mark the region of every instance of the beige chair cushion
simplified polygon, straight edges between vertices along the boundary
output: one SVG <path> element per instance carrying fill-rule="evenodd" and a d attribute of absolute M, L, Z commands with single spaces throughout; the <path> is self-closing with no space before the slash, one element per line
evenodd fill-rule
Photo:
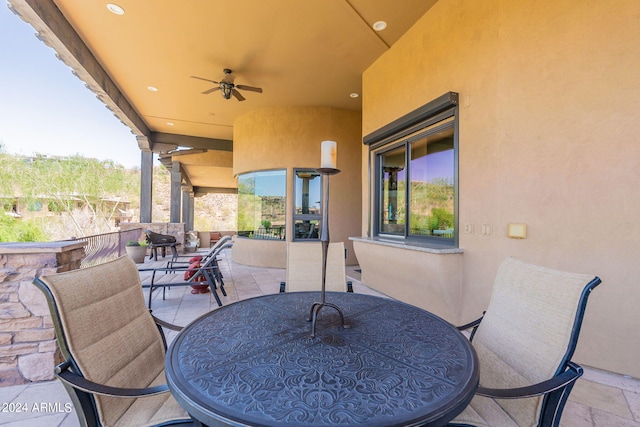
<path fill-rule="evenodd" d="M 513 258 L 507 258 L 498 269 L 490 302 L 485 315 L 473 339 L 473 345 L 478 355 L 480 371 L 480 385 L 491 388 L 510 388 L 531 385 L 552 378 L 565 358 L 583 289 L 595 276 L 563 272 L 525 263 Z M 468 408 L 452 422 L 463 422 L 480 426 L 537 426 L 542 403 L 542 397 L 522 399 L 491 399 L 476 395 Z"/>
<path fill-rule="evenodd" d="M 287 242 L 286 291 L 320 291 L 322 287 L 322 247 L 321 242 Z M 326 291 L 346 291 L 345 251 L 343 242 L 329 243 L 327 259 L 327 273 L 325 287 Z"/>
<path fill-rule="evenodd" d="M 116 260 L 84 269 L 49 276 L 41 277 L 42 281 L 47 284 L 55 298 L 69 349 L 84 376 L 91 381 L 110 386 L 128 388 L 142 388 L 166 383 L 164 372 L 164 348 L 161 336 L 145 304 L 137 268 L 129 257 L 125 256 Z M 140 398 L 119 398 L 95 395 L 101 421 L 106 426 L 146 426 L 173 419 L 189 417 L 168 392 L 155 396 Z"/>

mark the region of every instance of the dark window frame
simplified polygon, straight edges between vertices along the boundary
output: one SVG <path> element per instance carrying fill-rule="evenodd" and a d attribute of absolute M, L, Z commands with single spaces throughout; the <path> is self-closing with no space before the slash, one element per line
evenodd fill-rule
<path fill-rule="evenodd" d="M 376 131 L 366 136 L 363 140 L 364 144 L 369 145 L 369 168 L 373 167 L 373 171 L 369 175 L 373 183 L 373 202 L 371 206 L 373 223 L 369 227 L 374 238 L 398 241 L 410 244 L 414 243 L 431 247 L 459 247 L 459 177 L 458 168 L 459 146 L 458 142 L 459 132 L 458 93 L 449 92 L 418 109 L 404 116 Z M 412 235 L 410 231 L 410 210 L 409 185 L 405 185 L 405 209 L 406 215 L 403 233 L 399 234 L 386 233 L 380 229 L 382 215 L 381 208 L 381 190 L 380 186 L 382 170 L 381 155 L 399 147 L 404 147 L 405 160 L 407 167 L 407 181 L 409 177 L 410 148 L 412 142 L 442 131 L 450 127 L 453 129 L 454 158 L 454 232 L 452 238 Z"/>

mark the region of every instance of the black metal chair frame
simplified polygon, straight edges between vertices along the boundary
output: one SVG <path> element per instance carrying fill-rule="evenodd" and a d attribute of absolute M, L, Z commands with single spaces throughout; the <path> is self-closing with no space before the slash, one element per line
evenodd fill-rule
<path fill-rule="evenodd" d="M 163 300 L 165 297 L 165 289 L 174 286 L 187 286 L 207 283 L 219 307 L 223 305 L 217 293 L 218 286 L 215 282 L 219 283 L 223 296 L 227 296 L 224 285 L 222 274 L 218 265 L 217 255 L 224 249 L 232 246 L 232 242 L 227 242 L 219 247 L 200 268 L 183 267 L 157 268 L 139 269 L 138 272 L 152 272 L 151 281 L 149 284 L 143 284 L 142 288 L 149 288 L 148 307 L 151 310 L 153 292 L 158 289 L 163 288 Z M 188 271 L 195 272 L 188 280 L 181 282 L 172 282 L 160 283 L 156 282 L 157 272 L 172 273 L 181 271 Z M 204 277 L 204 282 L 200 280 Z"/>
<path fill-rule="evenodd" d="M 505 389 L 484 388 L 481 384 L 476 393 L 480 395 L 496 399 L 513 399 L 533 397 L 544 395 L 538 427 L 558 427 L 561 415 L 569 395 L 577 379 L 583 375 L 583 368 L 570 360 L 574 353 L 577 343 L 589 295 L 595 287 L 601 283 L 601 279 L 595 276 L 585 287 L 580 297 L 569 344 L 566 352 L 554 376 L 546 381 L 524 387 Z M 470 341 L 473 342 L 474 335 L 482 320 L 482 317 L 457 328 L 462 331 L 471 329 Z M 474 427 L 470 424 L 453 423 L 449 426 L 466 427 Z"/>
<path fill-rule="evenodd" d="M 161 249 L 163 258 L 166 256 L 166 247 L 170 248 L 172 252 L 172 260 L 176 260 L 178 257 L 177 247 L 179 244 L 176 240 L 174 236 L 168 235 L 164 235 L 160 233 L 153 232 L 152 230 L 145 230 L 146 240 L 149 244 L 150 254 L 149 259 L 153 259 L 157 262 L 157 253 L 158 249 Z M 155 239 L 160 239 L 160 241 L 155 241 Z"/>
<path fill-rule="evenodd" d="M 88 380 L 82 375 L 77 363 L 69 350 L 57 305 L 53 296 L 48 286 L 37 277 L 32 283 L 43 292 L 50 310 L 60 352 L 65 361 L 55 367 L 54 374 L 62 383 L 71 398 L 76 411 L 81 408 L 81 412 L 77 414 L 81 424 L 88 427 L 100 427 L 101 423 L 96 408 L 94 394 L 98 394 L 116 397 L 128 397 L 135 398 L 153 395 L 170 391 L 166 384 L 158 386 L 140 389 L 121 388 L 108 386 Z M 152 315 L 162 338 L 163 343 L 166 351 L 167 343 L 163 328 L 180 331 L 182 327 L 174 325 L 157 318 Z M 160 424 L 156 427 L 176 425 L 195 426 L 193 420 L 177 420 L 173 422 Z"/>
<path fill-rule="evenodd" d="M 188 255 L 179 255 L 172 257 L 172 259 L 168 261 L 166 267 L 169 269 L 183 265 L 187 265 L 191 264 L 187 261 L 180 261 L 180 259 L 189 259 L 195 257 L 193 256 L 202 255 L 202 258 L 201 263 L 204 263 L 212 256 L 219 253 L 218 248 L 226 243 L 231 241 L 231 236 L 225 235 L 220 239 L 208 250 L 206 254 L 198 253 L 192 253 Z"/>

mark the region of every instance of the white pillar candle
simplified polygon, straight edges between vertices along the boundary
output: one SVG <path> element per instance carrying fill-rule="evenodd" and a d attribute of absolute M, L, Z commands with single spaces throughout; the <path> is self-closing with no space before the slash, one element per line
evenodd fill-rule
<path fill-rule="evenodd" d="M 321 168 L 326 168 L 337 169 L 337 143 L 334 141 L 327 141 L 329 140 L 321 142 Z"/>

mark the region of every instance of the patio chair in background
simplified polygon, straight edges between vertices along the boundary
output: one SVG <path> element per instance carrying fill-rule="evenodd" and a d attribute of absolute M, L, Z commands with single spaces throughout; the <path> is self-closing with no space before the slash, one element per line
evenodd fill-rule
<path fill-rule="evenodd" d="M 454 426 L 557 426 L 569 394 L 575 382 L 583 374 L 583 369 L 570 360 L 576 347 L 588 297 L 601 280 L 596 276 L 563 272 L 525 263 L 509 257 L 499 267 L 489 305 L 483 317 L 458 329 L 473 329 L 470 338 L 478 356 L 480 373 L 480 386 L 469 406 L 448 425 Z"/>
<path fill-rule="evenodd" d="M 191 259 L 199 256 L 201 263 L 205 263 L 214 253 L 219 253 L 218 248 L 230 241 L 232 237 L 228 235 L 225 235 L 218 240 L 208 251 L 205 255 L 198 254 L 180 255 L 173 259 L 172 259 L 167 262 L 167 268 L 170 269 L 174 267 L 188 265 L 192 262 L 183 260 L 187 259 Z"/>
<path fill-rule="evenodd" d="M 204 283 L 208 284 L 211 291 L 218 305 L 222 307 L 222 303 L 217 293 L 218 286 L 215 284 L 218 283 L 223 296 L 227 296 L 225 289 L 221 271 L 218 264 L 217 255 L 223 250 L 233 246 L 232 242 L 227 241 L 219 246 L 206 260 L 200 263 L 201 268 L 194 268 L 191 266 L 180 267 L 139 269 L 138 272 L 152 272 L 150 283 L 141 285 L 144 288 L 149 288 L 148 308 L 151 308 L 153 292 L 159 288 L 163 288 L 163 300 L 165 297 L 165 289 L 174 286 L 189 286 L 193 285 L 200 286 Z M 157 273 L 161 272 L 168 273 L 180 272 L 178 271 L 187 273 L 183 282 L 175 282 L 165 278 L 174 276 L 161 275 L 159 278 Z"/>
<path fill-rule="evenodd" d="M 287 242 L 286 281 L 280 283 L 280 292 L 303 291 L 320 291 L 322 286 L 322 249 L 321 242 Z M 352 283 L 346 279 L 344 242 L 329 243 L 327 258 L 327 270 L 325 286 L 326 291 L 353 292 Z"/>
<path fill-rule="evenodd" d="M 146 240 L 149 245 L 151 251 L 150 255 L 150 259 L 157 261 L 157 253 L 158 249 L 161 249 L 162 256 L 165 257 L 166 255 L 166 248 L 169 247 L 172 252 L 172 260 L 174 260 L 178 257 L 177 247 L 179 244 L 174 236 L 170 235 L 166 235 L 154 232 L 150 230 L 145 230 Z"/>
<path fill-rule="evenodd" d="M 61 354 L 65 361 L 56 367 L 55 374 L 62 382 L 73 401 L 81 426 L 126 426 L 191 424 L 191 419 L 169 392 L 165 383 L 164 364 L 166 343 L 161 326 L 174 330 L 182 329 L 154 318 L 145 305 L 138 272 L 135 264 L 127 255 L 112 261 L 82 269 L 35 278 L 34 284 L 44 293 L 49 306 Z"/>

